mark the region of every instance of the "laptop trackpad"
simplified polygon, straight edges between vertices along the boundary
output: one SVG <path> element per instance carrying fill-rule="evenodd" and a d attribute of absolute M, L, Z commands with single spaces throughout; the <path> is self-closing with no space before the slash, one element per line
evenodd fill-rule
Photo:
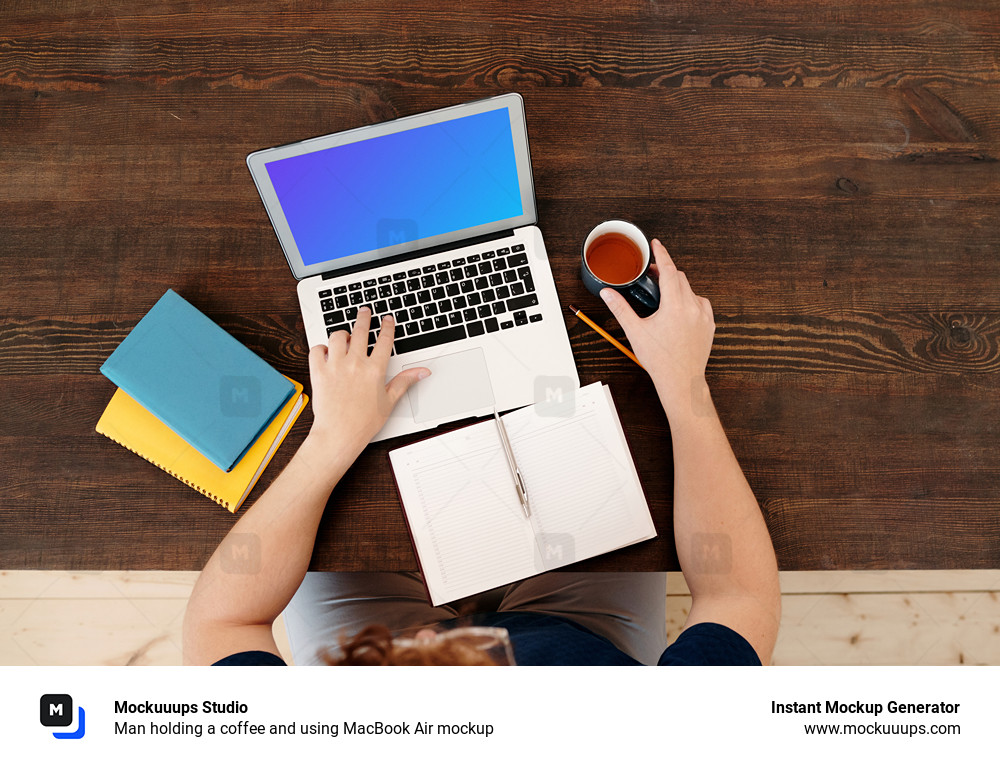
<path fill-rule="evenodd" d="M 494 399 L 484 353 L 480 347 L 403 365 L 404 369 L 415 367 L 426 367 L 431 370 L 431 376 L 413 385 L 407 392 L 414 421 L 418 423 L 444 419 L 464 413 L 493 407 Z"/>

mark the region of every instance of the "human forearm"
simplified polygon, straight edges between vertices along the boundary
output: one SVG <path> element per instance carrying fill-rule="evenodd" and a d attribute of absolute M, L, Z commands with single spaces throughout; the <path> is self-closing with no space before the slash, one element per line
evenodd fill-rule
<path fill-rule="evenodd" d="M 192 593 L 188 611 L 216 621 L 234 624 L 270 624 L 285 607 L 304 577 L 312 554 L 317 529 L 330 494 L 350 463 L 326 461 L 321 454 L 318 443 L 309 436 L 279 476 L 253 506 L 248 509 L 224 539 L 206 565 Z"/>
<path fill-rule="evenodd" d="M 776 561 L 771 539 L 758 504 L 732 450 L 703 379 L 695 379 L 684 395 L 672 393 L 660 396 L 670 423 L 674 461 L 674 531 L 679 560 L 693 598 L 692 611 L 688 622 L 721 621 L 743 634 L 754 646 L 763 661 L 768 662 L 780 619 L 780 593 Z"/>

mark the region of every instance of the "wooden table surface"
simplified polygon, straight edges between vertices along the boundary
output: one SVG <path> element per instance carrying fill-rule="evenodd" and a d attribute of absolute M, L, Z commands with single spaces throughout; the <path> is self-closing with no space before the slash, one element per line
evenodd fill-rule
<path fill-rule="evenodd" d="M 920 0 L 722 3 L 614 2 L 229 2 L 219 11 L 170 0 L 128 5 L 79 1 L 4 4 L 0 10 L 0 278 L 3 297 L 0 364 L 0 569 L 199 569 L 232 524 L 234 516 L 93 431 L 114 387 L 97 368 L 161 294 L 172 287 L 288 376 L 307 382 L 306 346 L 292 278 L 244 163 L 253 150 L 509 91 L 524 95 L 540 220 L 562 301 L 576 303 L 620 338 L 618 325 L 577 279 L 577 252 L 588 228 L 608 217 L 624 217 L 666 242 L 695 289 L 712 300 L 718 327 L 708 375 L 723 423 L 762 507 L 783 569 L 998 568 L 1000 559 L 1000 9 L 993 3 Z M 582 323 L 566 318 L 582 383 L 606 380 L 616 397 L 660 535 L 657 539 L 593 561 L 594 569 L 677 569 L 671 529 L 671 451 L 668 426 L 645 375 Z M 312 568 L 338 570 L 406 569 L 415 563 L 384 457 L 405 438 L 370 447 L 335 491 L 319 534 Z M 306 412 L 250 497 L 251 503 L 291 456 L 312 420 Z"/>

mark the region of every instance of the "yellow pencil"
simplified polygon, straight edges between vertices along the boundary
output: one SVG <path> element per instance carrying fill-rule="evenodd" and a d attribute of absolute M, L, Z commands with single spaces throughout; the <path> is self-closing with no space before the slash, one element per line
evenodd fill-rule
<path fill-rule="evenodd" d="M 642 368 L 636 356 L 628 349 L 616 340 L 573 305 L 569 305 L 568 308 L 576 316 L 581 319 L 603 337 L 607 340 L 638 365 Z"/>

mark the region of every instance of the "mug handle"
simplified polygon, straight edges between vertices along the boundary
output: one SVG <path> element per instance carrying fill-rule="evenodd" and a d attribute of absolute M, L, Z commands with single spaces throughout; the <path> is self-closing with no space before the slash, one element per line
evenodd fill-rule
<path fill-rule="evenodd" d="M 657 283 L 646 273 L 626 288 L 626 296 L 640 315 L 647 316 L 658 309 L 660 298 L 660 292 Z"/>

